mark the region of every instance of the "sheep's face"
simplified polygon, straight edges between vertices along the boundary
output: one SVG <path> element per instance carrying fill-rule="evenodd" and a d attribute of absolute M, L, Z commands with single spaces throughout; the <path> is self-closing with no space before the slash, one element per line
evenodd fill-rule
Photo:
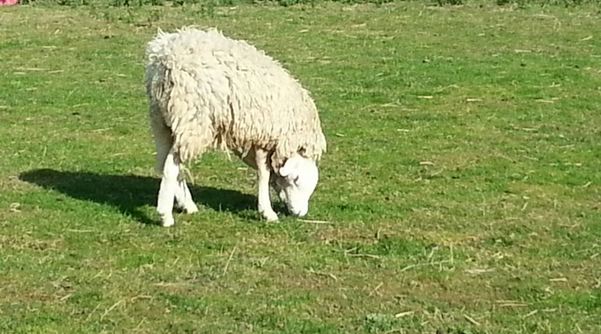
<path fill-rule="evenodd" d="M 318 169 L 315 161 L 303 157 L 299 155 L 295 155 L 289 158 L 283 166 L 275 174 L 272 184 L 281 199 L 286 205 L 291 214 L 302 217 L 307 214 L 308 208 L 309 200 L 316 187 L 318 180 Z"/>

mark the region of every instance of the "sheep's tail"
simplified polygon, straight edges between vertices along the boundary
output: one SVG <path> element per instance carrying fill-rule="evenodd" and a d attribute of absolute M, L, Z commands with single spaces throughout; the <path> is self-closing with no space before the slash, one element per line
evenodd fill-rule
<path fill-rule="evenodd" d="M 151 127 L 155 144 L 156 150 L 156 158 L 155 169 L 157 173 L 161 174 L 163 170 L 165 161 L 169 153 L 173 147 L 173 136 L 171 130 L 165 123 L 160 112 L 151 107 L 150 116 L 151 123 Z"/>
<path fill-rule="evenodd" d="M 209 117 L 197 114 L 206 111 L 197 104 L 197 95 L 189 93 L 195 89 L 197 84 L 193 77 L 186 70 L 169 63 L 168 59 L 154 56 L 147 66 L 147 73 L 146 77 L 147 91 L 150 101 L 150 115 L 157 148 L 157 168 L 163 168 L 162 160 L 170 151 L 174 153 L 180 162 L 186 163 L 199 156 L 214 145 L 214 130 Z"/>
<path fill-rule="evenodd" d="M 163 170 L 165 160 L 173 146 L 173 136 L 170 125 L 165 118 L 165 112 L 171 90 L 168 70 L 162 63 L 160 57 L 157 56 L 156 45 L 153 47 L 150 46 L 146 49 L 148 61 L 146 65 L 145 82 L 146 89 L 149 105 L 149 115 L 151 128 L 156 148 L 156 157 L 155 170 L 160 174 Z"/>

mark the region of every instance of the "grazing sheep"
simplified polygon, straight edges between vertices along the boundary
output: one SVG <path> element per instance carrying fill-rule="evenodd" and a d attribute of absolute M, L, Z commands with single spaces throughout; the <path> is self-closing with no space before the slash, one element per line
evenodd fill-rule
<path fill-rule="evenodd" d="M 162 173 L 157 209 L 164 227 L 175 224 L 172 213 L 174 201 L 187 213 L 198 211 L 183 177 L 180 173 L 180 165 L 198 157 L 208 149 L 219 149 L 233 152 L 247 164 L 257 170 L 258 182 L 258 210 L 267 221 L 276 221 L 278 217 L 271 205 L 269 190 L 270 183 L 292 214 L 303 216 L 308 212 L 308 203 L 318 181 L 317 162 L 326 149 L 326 141 L 322 132 L 317 109 L 310 95 L 279 63 L 246 42 L 229 39 L 216 30 L 205 31 L 193 28 L 184 28 L 174 33 L 159 33 L 146 47 L 146 86 L 150 108 L 150 118 L 157 151 L 157 171 Z"/>

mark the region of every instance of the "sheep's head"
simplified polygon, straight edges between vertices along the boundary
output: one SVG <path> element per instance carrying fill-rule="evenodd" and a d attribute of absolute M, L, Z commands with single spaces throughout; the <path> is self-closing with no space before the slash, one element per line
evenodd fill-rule
<path fill-rule="evenodd" d="M 272 185 L 278 194 L 280 198 L 286 205 L 291 214 L 302 217 L 307 214 L 309 205 L 309 200 L 317 185 L 319 175 L 317 166 L 315 161 L 304 157 L 296 153 L 294 156 L 286 160 L 285 164 L 277 171 L 273 174 Z"/>

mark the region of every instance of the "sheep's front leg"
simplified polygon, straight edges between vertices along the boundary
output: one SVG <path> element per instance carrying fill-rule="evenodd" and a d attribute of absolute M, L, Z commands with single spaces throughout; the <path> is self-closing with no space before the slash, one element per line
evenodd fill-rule
<path fill-rule="evenodd" d="M 184 178 L 182 177 L 178 182 L 178 186 L 175 193 L 176 202 L 179 207 L 189 214 L 194 213 L 198 211 L 198 209 L 192 198 L 191 192 L 190 191 Z"/>
<path fill-rule="evenodd" d="M 174 225 L 173 210 L 173 206 L 175 197 L 179 187 L 178 182 L 178 177 L 180 169 L 179 163 L 172 153 L 174 152 L 169 152 L 166 157 L 163 165 L 162 176 L 158 197 L 157 211 L 161 218 L 162 226 L 168 227 Z"/>
<path fill-rule="evenodd" d="M 269 186 L 270 174 L 271 172 L 269 166 L 267 152 L 257 149 L 255 153 L 255 159 L 257 167 L 258 187 L 258 210 L 267 221 L 277 221 L 278 217 L 272 208 L 270 199 Z"/>

